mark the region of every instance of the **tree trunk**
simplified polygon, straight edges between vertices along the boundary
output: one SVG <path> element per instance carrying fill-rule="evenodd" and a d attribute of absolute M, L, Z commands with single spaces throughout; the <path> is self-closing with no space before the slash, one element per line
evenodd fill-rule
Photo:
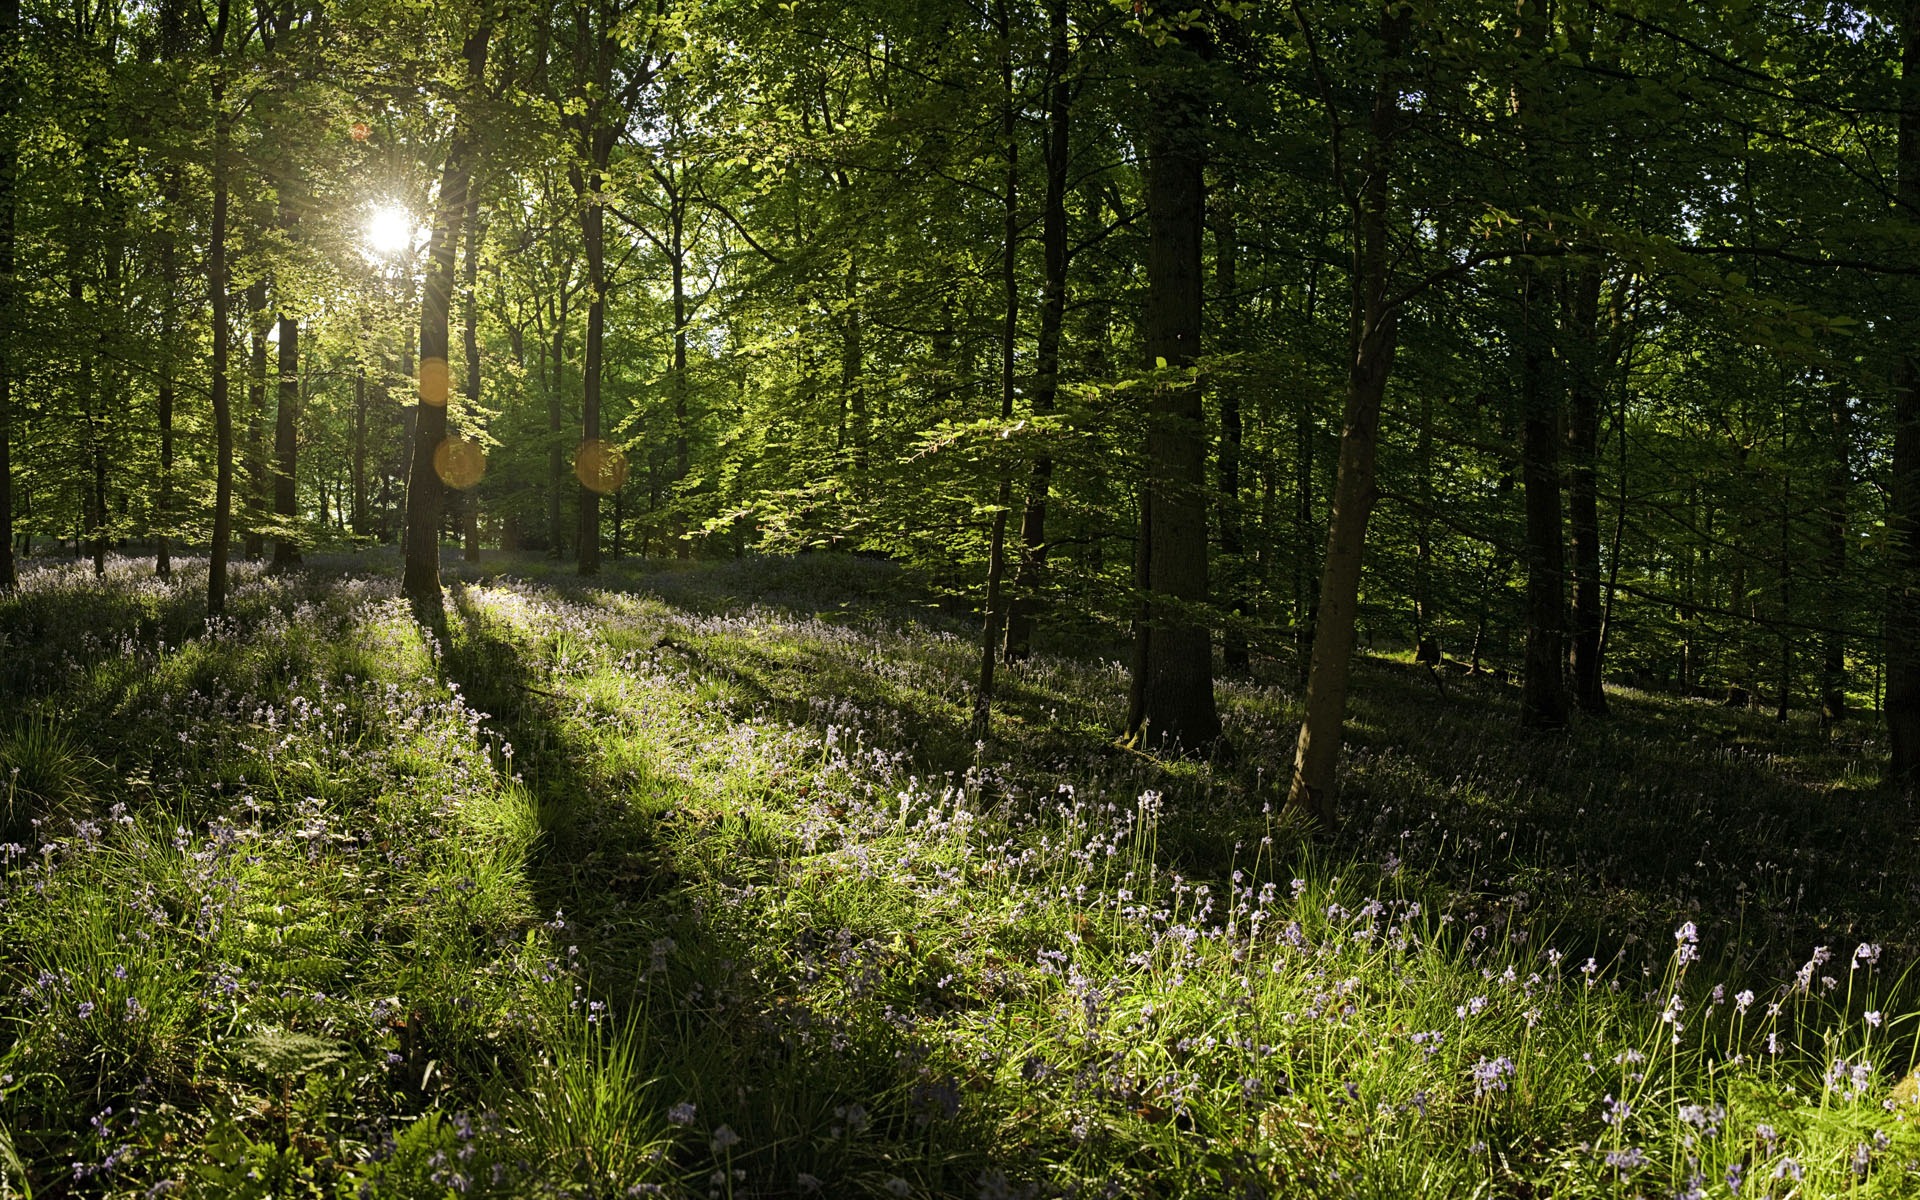
<path fill-rule="evenodd" d="M 17 587 L 17 568 L 15 559 L 11 451 L 12 382 L 17 372 L 17 348 L 14 334 L 15 288 L 15 183 L 17 172 L 17 147 L 11 135 L 0 137 L 0 593 Z M 18 110 L 21 88 L 17 64 L 19 19 L 19 0 L 0 0 L 0 104 L 8 113 Z"/>
<path fill-rule="evenodd" d="M 354 389 L 354 406 L 352 420 L 351 479 L 351 509 L 350 526 L 355 536 L 364 536 L 368 533 L 367 492 L 367 453 L 369 406 L 367 373 L 364 363 L 356 370 Z"/>
<path fill-rule="evenodd" d="M 1572 555 L 1572 586 L 1571 655 L 1573 702 L 1585 713 L 1602 716 L 1607 710 L 1602 673 L 1604 611 L 1601 587 L 1601 557 L 1597 489 L 1597 461 L 1601 407 L 1606 392 L 1600 353 L 1599 302 L 1603 276 L 1599 263 L 1584 264 L 1575 280 L 1568 312 L 1575 358 L 1572 367 L 1568 429 L 1568 513 Z"/>
<path fill-rule="evenodd" d="M 1222 637 L 1224 669 L 1231 674 L 1244 675 L 1250 671 L 1250 655 L 1245 628 L 1239 623 L 1246 616 L 1240 483 L 1243 430 L 1238 374 L 1228 386 L 1220 389 L 1221 436 L 1217 464 L 1220 497 L 1218 523 L 1223 564 L 1220 600 L 1231 616 Z M 1216 279 L 1220 295 L 1220 351 L 1229 355 L 1240 349 L 1242 330 L 1241 306 L 1238 291 L 1238 227 L 1233 184 L 1227 180 L 1216 193 L 1215 249 Z"/>
<path fill-rule="evenodd" d="M 479 189 L 470 187 L 465 218 L 466 243 L 464 269 L 463 345 L 466 369 L 465 379 L 466 419 L 470 422 L 479 422 L 482 394 L 481 361 L 478 334 L 478 315 L 476 291 L 480 241 L 480 216 Z M 464 558 L 467 563 L 480 562 L 477 478 L 463 481 L 461 506 L 464 528 Z"/>
<path fill-rule="evenodd" d="M 1852 483 L 1851 454 L 1851 413 L 1847 391 L 1836 383 L 1829 383 L 1827 393 L 1832 453 L 1825 508 L 1826 550 L 1824 568 L 1828 618 L 1822 637 L 1821 708 L 1823 723 L 1842 721 L 1847 715 L 1846 643 L 1843 628 L 1848 618 L 1848 606 L 1845 602 L 1848 524 L 1847 509 Z"/>
<path fill-rule="evenodd" d="M 1210 48 L 1197 28 L 1169 41 L 1160 61 L 1164 74 L 1146 136 L 1148 245 L 1146 260 L 1148 292 L 1144 330 L 1147 365 L 1159 372 L 1149 399 L 1146 456 L 1150 525 L 1142 534 L 1146 555 L 1146 620 L 1135 636 L 1144 641 L 1144 677 L 1137 685 L 1138 707 L 1130 713 L 1125 738 L 1132 746 L 1203 755 L 1215 750 L 1221 731 L 1213 690 L 1210 632 L 1197 611 L 1209 601 L 1206 486 L 1206 424 L 1200 383 L 1187 377 L 1199 357 L 1203 298 L 1204 171 L 1209 101 L 1198 71 Z"/>
<path fill-rule="evenodd" d="M 263 277 L 251 283 L 246 294 L 250 340 L 250 350 L 246 397 L 247 403 L 247 428 L 244 451 L 247 526 L 244 532 L 244 552 L 249 559 L 257 561 L 264 553 L 264 527 L 266 523 L 270 488 L 268 468 L 263 447 L 268 350 L 266 307 L 268 292 L 268 281 Z"/>
<path fill-rule="evenodd" d="M 178 286 L 178 254 L 173 229 L 165 223 L 166 215 L 178 211 L 181 195 L 179 169 L 169 166 L 163 188 L 163 220 L 160 253 L 161 282 L 158 377 L 156 387 L 156 415 L 159 439 L 159 474 L 155 507 L 155 573 L 162 578 L 171 578 L 172 569 L 170 542 L 172 532 L 174 435 L 176 306 Z"/>
<path fill-rule="evenodd" d="M 1559 468 L 1560 395 L 1549 378 L 1551 355 L 1548 339 L 1550 294 L 1536 268 L 1523 264 L 1520 300 L 1520 387 L 1522 414 L 1522 479 L 1525 522 L 1527 623 L 1521 702 L 1522 726 L 1537 729 L 1561 728 L 1568 722 L 1568 703 L 1564 684 L 1565 552 Z"/>
<path fill-rule="evenodd" d="M 1380 411 L 1397 343 L 1397 314 L 1387 304 L 1392 265 L 1387 241 L 1391 167 L 1399 104 L 1398 63 L 1411 22 L 1408 13 L 1383 6 L 1380 16 L 1382 60 L 1374 91 L 1359 189 L 1351 195 L 1354 263 L 1350 316 L 1350 358 L 1340 446 L 1313 635 L 1303 719 L 1297 741 L 1287 804 L 1327 823 L 1334 817 L 1336 771 L 1343 730 L 1367 524 L 1376 498 L 1375 467 Z"/>
<path fill-rule="evenodd" d="M 1070 160 L 1071 91 L 1067 74 L 1070 53 L 1067 0 L 1048 0 L 1048 16 L 1050 36 L 1047 72 L 1050 80 L 1042 224 L 1044 270 L 1032 408 L 1036 417 L 1052 414 L 1056 407 L 1069 261 L 1066 198 Z M 1021 552 L 1012 585 L 1004 655 L 1008 661 L 1022 660 L 1030 654 L 1038 591 L 1042 583 L 1047 555 L 1046 530 L 1053 460 L 1044 450 L 1034 457 L 1020 529 Z"/>
<path fill-rule="evenodd" d="M 562 279 L 551 343 L 552 378 L 547 393 L 547 408 L 549 437 L 548 476 L 548 556 L 557 559 L 565 557 L 565 543 L 562 506 L 565 469 L 565 459 L 562 441 L 564 426 L 563 398 L 566 327 L 569 311 L 568 280 Z"/>
<path fill-rule="evenodd" d="M 471 167 L 469 160 L 473 138 L 471 105 L 459 111 L 442 172 L 439 196 L 428 251 L 428 264 L 421 314 L 419 385 L 404 537 L 402 589 L 415 605 L 434 613 L 442 606 L 438 567 L 445 490 L 435 468 L 435 454 L 446 437 L 449 390 L 449 319 L 454 280 L 455 257 L 466 209 Z M 491 19 L 483 17 L 462 48 L 471 90 L 476 93 L 482 88 L 492 29 Z"/>
<path fill-rule="evenodd" d="M 1887 528 L 1893 578 L 1887 586 L 1885 713 L 1887 717 L 1887 780 L 1908 795 L 1920 790 L 1920 358 L 1913 339 L 1920 335 L 1910 313 L 1912 288 L 1902 288 L 1905 305 L 1895 308 L 1893 376 L 1893 465 L 1887 505 Z M 1901 56 L 1901 125 L 1897 155 L 1899 178 L 1899 219 L 1908 228 L 1920 227 L 1920 0 L 1908 0 Z"/>
<path fill-rule="evenodd" d="M 671 382 L 675 426 L 674 449 L 675 460 L 673 537 L 676 557 L 684 559 L 691 557 L 691 544 L 687 538 L 684 514 L 685 497 L 682 493 L 690 468 L 689 407 L 690 382 L 688 378 L 687 351 L 689 314 L 685 282 L 686 249 L 684 239 L 686 199 L 676 184 L 669 211 L 669 250 L 673 311 L 673 340 Z"/>
<path fill-rule="evenodd" d="M 274 506 L 276 530 L 272 569 L 279 572 L 298 564 L 302 559 L 295 527 L 297 523 L 297 428 L 300 398 L 299 355 L 298 345 L 299 327 L 298 318 L 284 314 L 279 317 L 278 368 L 275 433 Z"/>
<path fill-rule="evenodd" d="M 226 158 L 230 140 L 230 120 L 225 111 L 224 47 L 229 16 L 229 0 L 218 0 L 216 20 L 211 40 L 214 74 L 210 89 L 214 120 L 211 169 L 212 208 L 208 240 L 207 266 L 212 324 L 210 396 L 216 439 L 216 489 L 210 551 L 207 611 L 210 617 L 224 615 L 227 594 L 228 550 L 231 530 L 233 436 L 228 391 L 228 361 L 231 334 L 228 299 L 226 247 L 229 200 Z"/>
<path fill-rule="evenodd" d="M 1432 389 L 1422 388 L 1420 396 L 1416 451 L 1420 508 L 1415 515 L 1415 554 L 1412 590 L 1413 595 L 1415 658 L 1418 663 L 1439 664 L 1442 652 L 1433 631 L 1432 592 L 1433 559 L 1430 528 L 1434 499 L 1433 480 Z"/>
<path fill-rule="evenodd" d="M 1003 424 L 1012 421 L 1015 396 L 1015 360 L 1018 314 L 1017 250 L 1019 226 L 1017 202 L 1018 150 L 1010 21 L 1005 0 L 998 0 L 997 13 L 1003 95 L 1001 127 L 1005 173 L 1003 197 L 1001 368 L 1000 373 L 1000 414 Z M 1002 466 L 991 524 L 980 659 L 971 733 L 976 742 L 984 741 L 989 734 L 1002 617 L 1005 544 L 1011 496 L 1011 475 Z"/>
<path fill-rule="evenodd" d="M 599 501 L 605 478 L 605 452 L 601 445 L 601 393 L 605 320 L 604 206 L 601 198 L 604 162 L 594 161 L 583 177 L 576 176 L 575 190 L 581 202 L 581 230 L 587 262 L 587 309 L 582 374 L 582 465 L 576 545 L 578 573 L 583 576 L 597 575 L 600 566 Z"/>

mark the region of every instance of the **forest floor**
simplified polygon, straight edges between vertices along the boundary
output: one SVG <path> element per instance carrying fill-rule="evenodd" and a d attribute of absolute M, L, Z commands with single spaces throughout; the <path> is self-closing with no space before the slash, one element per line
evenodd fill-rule
<path fill-rule="evenodd" d="M 617 564 L 591 586 L 530 560 L 451 570 L 445 619 L 417 622 L 379 559 L 330 561 L 280 577 L 242 566 L 226 620 L 202 620 L 203 562 L 162 583 L 141 562 L 30 567 L 0 624 L 0 1196 L 645 1196 L 1896 1196 L 1920 1192 L 1914 1065 L 1920 1008 L 1906 974 L 1920 953 L 1920 850 L 1911 811 L 1877 790 L 1873 747 L 1701 703 L 1613 691 L 1613 715 L 1552 736 L 1517 733 L 1511 690 L 1375 657 L 1359 666 L 1339 831 L 1309 833 L 1278 812 L 1299 710 L 1290 659 L 1220 686 L 1232 764 L 1161 763 L 1114 747 L 1126 677 L 1109 653 L 1045 653 L 1005 671 L 993 740 L 969 738 L 975 631 L 927 605 L 884 563 L 812 555 L 711 564 Z"/>

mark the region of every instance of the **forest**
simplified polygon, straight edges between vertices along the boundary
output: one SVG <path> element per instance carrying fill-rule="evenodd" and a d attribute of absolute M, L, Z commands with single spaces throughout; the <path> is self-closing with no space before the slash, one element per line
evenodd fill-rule
<path fill-rule="evenodd" d="M 0 0 L 0 1197 L 905 1196 L 1804 1197 L 1920 1194 L 1920 846 L 1911 821 L 1920 781 L 1920 0 L 444 0 Z"/>

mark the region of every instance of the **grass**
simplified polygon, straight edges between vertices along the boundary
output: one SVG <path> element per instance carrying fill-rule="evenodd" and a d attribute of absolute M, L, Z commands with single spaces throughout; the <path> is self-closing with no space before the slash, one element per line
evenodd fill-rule
<path fill-rule="evenodd" d="M 1920 1190 L 1913 963 L 1920 868 L 1906 810 L 1876 790 L 1872 755 L 1742 713 L 1617 691 L 1614 718 L 1544 738 L 1516 735 L 1506 688 L 1474 679 L 1437 693 L 1422 671 L 1386 657 L 1362 663 L 1340 832 L 1310 835 L 1276 810 L 1298 705 L 1289 661 L 1220 688 L 1235 764 L 1156 763 L 1111 747 L 1126 682 L 1113 652 L 1081 647 L 1010 668 L 992 742 L 970 739 L 972 631 L 923 604 L 885 564 L 824 557 L 617 567 L 592 588 L 529 561 L 453 580 L 444 619 L 422 626 L 371 559 L 272 576 L 241 568 L 229 617 L 203 629 L 191 564 L 168 585 L 121 561 L 100 582 L 74 568 L 34 568 L 0 611 L 0 779 L 8 779 L 0 899 L 0 1195 L 225 1197 L 684 1196 L 1901 1196 Z"/>

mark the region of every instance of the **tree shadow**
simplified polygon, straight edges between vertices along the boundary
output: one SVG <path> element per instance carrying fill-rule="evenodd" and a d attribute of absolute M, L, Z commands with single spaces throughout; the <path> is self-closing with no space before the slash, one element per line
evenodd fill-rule
<path fill-rule="evenodd" d="M 676 1143 L 674 1163 L 690 1175 L 745 1170 L 755 1195 L 799 1194 L 803 1174 L 829 1181 L 872 1167 L 887 1145 L 922 1143 L 944 1175 L 937 1192 L 967 1190 L 993 1159 L 988 1124 L 960 1113 L 954 1086 L 927 1065 L 935 1050 L 916 1031 L 902 1027 L 894 1008 L 915 971 L 877 941 L 825 926 L 774 936 L 731 900 L 740 890 L 778 886 L 789 849 L 743 810 L 629 752 L 609 753 L 609 726 L 628 716 L 566 693 L 532 649 L 487 611 L 467 585 L 454 584 L 444 673 L 513 747 L 512 767 L 535 805 L 542 836 L 526 871 L 537 909 L 565 922 L 561 938 L 582 967 L 583 999 L 642 1022 L 656 1109 L 693 1102 L 701 1130 L 729 1129 L 741 1139 L 731 1146 L 723 1134 Z M 895 974 L 895 987 L 849 1017 L 816 1012 L 794 962 L 829 947 Z M 869 1124 L 864 1151 L 848 1128 L 850 1111 L 856 1126 Z M 933 995 L 930 981 L 910 985 Z"/>

